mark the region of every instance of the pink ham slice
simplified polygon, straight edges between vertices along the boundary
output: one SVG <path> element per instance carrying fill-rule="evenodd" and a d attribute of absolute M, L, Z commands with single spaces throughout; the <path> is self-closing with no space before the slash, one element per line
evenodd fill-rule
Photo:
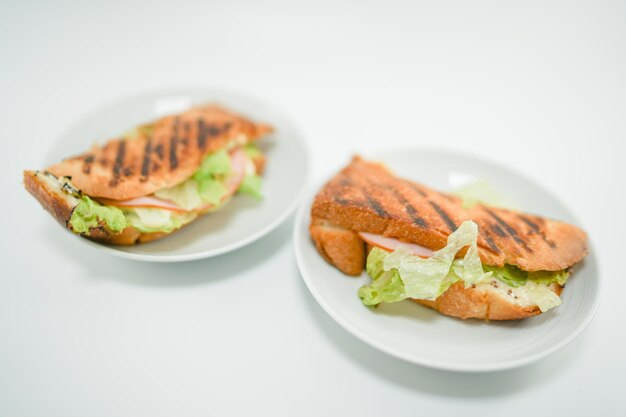
<path fill-rule="evenodd" d="M 161 199 L 153 196 L 146 196 L 128 200 L 119 201 L 115 200 L 107 200 L 101 199 L 100 202 L 107 205 L 112 205 L 118 207 L 135 207 L 152 208 L 156 208 L 174 211 L 185 212 L 186 210 L 178 206 L 172 202 L 168 200 Z"/>
<path fill-rule="evenodd" d="M 363 232 L 359 232 L 359 234 L 363 240 L 372 245 L 391 252 L 401 246 L 408 248 L 410 252 L 421 257 L 430 257 L 434 253 L 431 249 L 415 244 L 407 243 L 396 239 L 374 234 Z"/>
<path fill-rule="evenodd" d="M 236 192 L 244 178 L 247 159 L 245 152 L 242 148 L 237 148 L 230 152 L 230 156 L 232 173 L 224 184 L 227 188 L 227 192 L 222 198 L 222 202 L 229 198 Z M 171 201 L 158 198 L 154 196 L 146 196 L 133 199 L 120 201 L 112 200 L 100 200 L 104 204 L 120 207 L 132 207 L 155 208 L 181 212 L 188 212 L 188 210 L 178 206 Z M 213 204 L 207 204 L 191 211 L 204 211 L 213 207 Z"/>

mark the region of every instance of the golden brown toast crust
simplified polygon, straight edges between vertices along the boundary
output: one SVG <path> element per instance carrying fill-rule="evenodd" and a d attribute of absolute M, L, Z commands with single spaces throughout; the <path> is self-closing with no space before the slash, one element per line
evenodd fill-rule
<path fill-rule="evenodd" d="M 546 270 L 551 271 L 563 270 L 580 261 L 587 254 L 587 238 L 585 233 L 575 226 L 542 217 L 516 211 L 479 205 L 465 210 L 459 197 L 435 191 L 419 184 L 396 177 L 382 165 L 355 157 L 349 165 L 327 183 L 316 197 L 311 210 L 312 217 L 325 220 L 349 230 L 373 233 L 421 245 L 436 251 L 446 245 L 448 235 L 465 220 L 473 220 L 479 227 L 478 246 L 481 259 L 484 264 L 498 266 L 506 264 L 515 265 L 526 271 Z"/>
<path fill-rule="evenodd" d="M 267 160 L 265 155 L 264 154 L 260 154 L 253 157 L 252 162 L 254 163 L 255 167 L 255 171 L 257 175 L 262 175 L 264 172 Z"/>
<path fill-rule="evenodd" d="M 52 186 L 42 178 L 42 172 L 24 171 L 23 178 L 24 186 L 57 221 L 65 227 L 72 231 L 69 223 L 72 213 L 78 202 L 67 197 L 63 192 Z M 103 243 L 117 245 L 131 245 L 156 240 L 170 234 L 165 233 L 144 233 L 137 230 L 130 226 L 125 228 L 122 232 L 116 233 L 108 229 L 105 224 L 101 224 L 96 227 L 90 229 L 89 233 L 80 234 L 86 238 Z"/>
<path fill-rule="evenodd" d="M 476 319 L 493 320 L 511 320 L 522 319 L 537 315 L 542 313 L 538 306 L 522 306 L 512 302 L 499 293 L 493 291 L 477 289 L 471 287 L 465 288 L 463 282 L 456 282 L 450 288 L 434 301 L 412 299 L 410 300 L 434 309 L 445 315 L 466 319 L 472 318 Z M 562 291 L 562 287 L 555 284 L 551 288 L 558 296 Z"/>
<path fill-rule="evenodd" d="M 330 222 L 317 218 L 313 218 L 309 230 L 312 238 L 319 252 L 327 261 L 335 266 L 345 274 L 356 276 L 360 275 L 364 267 L 366 258 L 364 241 L 359 236 L 356 232 L 332 225 Z"/>
<path fill-rule="evenodd" d="M 90 151 L 52 166 L 47 169 L 58 177 L 71 176 L 73 185 L 89 196 L 118 200 L 124 200 L 149 195 L 160 189 L 174 186 L 185 180 L 195 172 L 206 155 L 224 147 L 233 140 L 240 140 L 244 143 L 256 140 L 273 130 L 270 126 L 253 122 L 239 115 L 215 105 L 207 105 L 193 108 L 179 115 L 164 117 L 149 125 L 138 128 L 131 138 L 116 138 L 110 140 L 101 146 L 96 145 Z"/>
<path fill-rule="evenodd" d="M 36 173 L 32 171 L 24 171 L 23 176 L 23 183 L 28 192 L 36 198 L 42 206 L 46 210 L 61 224 L 66 227 L 75 206 L 57 190 L 51 187 Z"/>

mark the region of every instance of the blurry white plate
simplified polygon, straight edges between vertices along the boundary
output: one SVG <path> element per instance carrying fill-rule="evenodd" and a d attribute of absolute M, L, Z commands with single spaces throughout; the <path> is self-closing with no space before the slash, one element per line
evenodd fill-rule
<path fill-rule="evenodd" d="M 56 162 L 64 158 L 87 150 L 96 142 L 102 142 L 118 135 L 141 123 L 150 121 L 166 114 L 183 111 L 192 105 L 212 102 L 221 104 L 254 120 L 269 123 L 277 129 L 274 134 L 258 142 L 267 155 L 266 169 L 263 175 L 263 200 L 258 200 L 246 195 L 237 195 L 220 210 L 201 217 L 190 225 L 163 239 L 154 242 L 127 247 L 104 246 L 82 238 L 87 243 L 116 255 L 137 260 L 167 262 L 184 261 L 209 257 L 228 252 L 250 243 L 273 230 L 296 208 L 306 186 L 309 162 L 306 147 L 301 135 L 283 114 L 266 103 L 228 92 L 203 88 L 186 88 L 168 91 L 158 91 L 124 98 L 92 111 L 76 123 L 61 136 L 48 159 L 48 163 Z"/>
<path fill-rule="evenodd" d="M 308 231 L 310 208 L 317 189 L 305 201 L 298 213 L 294 233 L 295 251 L 299 268 L 306 284 L 315 298 L 331 317 L 348 331 L 365 342 L 387 353 L 410 362 L 434 368 L 471 372 L 501 370 L 524 365 L 553 353 L 574 339 L 590 322 L 599 304 L 600 286 L 595 255 L 592 247 L 586 260 L 577 266 L 573 275 L 562 293 L 562 305 L 541 315 L 524 320 L 504 322 L 465 321 L 445 316 L 425 307 L 409 301 L 380 305 L 377 309 L 365 307 L 357 296 L 357 290 L 371 280 L 365 272 L 358 278 L 346 276 L 330 265 L 319 255 L 310 239 Z M 368 157 L 373 160 L 382 161 L 398 175 L 444 191 L 452 189 L 473 178 L 488 180 L 496 190 L 504 192 L 524 210 L 550 217 L 576 223 L 569 211 L 547 191 L 524 177 L 508 169 L 474 157 L 450 152 L 424 149 L 406 149 Z"/>

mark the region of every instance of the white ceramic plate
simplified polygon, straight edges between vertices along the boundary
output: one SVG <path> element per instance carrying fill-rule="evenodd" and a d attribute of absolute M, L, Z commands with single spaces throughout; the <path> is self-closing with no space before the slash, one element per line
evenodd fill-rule
<path fill-rule="evenodd" d="M 309 163 L 305 144 L 301 135 L 283 114 L 266 103 L 227 92 L 203 88 L 187 88 L 168 91 L 160 91 L 128 97 L 114 102 L 91 112 L 76 123 L 61 136 L 48 159 L 49 164 L 89 149 L 93 144 L 121 134 L 139 123 L 150 121 L 165 114 L 179 112 L 193 105 L 210 102 L 218 103 L 256 120 L 272 124 L 277 132 L 257 143 L 267 154 L 266 170 L 263 176 L 263 192 L 264 198 L 260 201 L 245 195 L 237 195 L 219 211 L 203 216 L 188 226 L 166 238 L 150 243 L 127 247 L 105 246 L 83 239 L 86 244 L 90 244 L 116 255 L 144 261 L 171 262 L 206 258 L 234 250 L 263 236 L 279 225 L 297 206 L 306 186 Z"/>
<path fill-rule="evenodd" d="M 567 344 L 585 328 L 592 318 L 599 304 L 600 284 L 593 248 L 585 261 L 578 266 L 562 294 L 563 305 L 536 317 L 518 321 L 503 322 L 465 321 L 448 317 L 410 301 L 380 305 L 377 309 L 365 307 L 357 296 L 358 288 L 371 280 L 364 272 L 359 279 L 344 275 L 324 261 L 313 246 L 308 233 L 309 213 L 314 194 L 319 190 L 314 190 L 299 211 L 294 232 L 295 251 L 299 268 L 306 284 L 315 298 L 328 314 L 348 331 L 365 342 L 389 354 L 414 363 L 435 368 L 470 372 L 500 370 L 524 365 L 550 354 Z M 441 190 L 451 190 L 472 177 L 486 179 L 498 190 L 506 192 L 523 210 L 570 222 L 577 223 L 569 211 L 549 193 L 533 182 L 503 167 L 470 156 L 442 151 L 416 149 L 396 151 L 369 157 L 374 160 L 382 161 L 399 175 Z"/>

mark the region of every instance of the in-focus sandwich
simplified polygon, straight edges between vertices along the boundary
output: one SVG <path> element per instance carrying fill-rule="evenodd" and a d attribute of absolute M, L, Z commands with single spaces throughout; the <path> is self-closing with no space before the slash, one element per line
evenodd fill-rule
<path fill-rule="evenodd" d="M 521 212 L 478 204 L 468 207 L 459 197 L 435 191 L 424 186 L 395 176 L 382 165 L 355 157 L 349 165 L 327 183 L 316 197 L 311 210 L 310 234 L 320 254 L 329 262 L 348 275 L 360 275 L 365 267 L 373 282 L 359 289 L 359 295 L 366 306 L 410 299 L 450 316 L 496 320 L 522 319 L 544 312 L 562 303 L 559 296 L 569 276 L 571 267 L 583 259 L 587 252 L 587 238 L 585 233 L 573 225 Z"/>
<path fill-rule="evenodd" d="M 253 143 L 273 130 L 270 126 L 253 122 L 215 104 L 196 107 L 177 115 L 168 116 L 138 127 L 118 138 L 113 139 L 78 156 L 70 158 L 41 171 L 24 171 L 24 184 L 27 190 L 63 225 L 75 233 L 94 240 L 117 245 L 129 245 L 151 241 L 166 236 L 191 222 L 204 213 L 217 210 L 237 192 L 245 192 L 259 196 L 265 156 Z"/>

